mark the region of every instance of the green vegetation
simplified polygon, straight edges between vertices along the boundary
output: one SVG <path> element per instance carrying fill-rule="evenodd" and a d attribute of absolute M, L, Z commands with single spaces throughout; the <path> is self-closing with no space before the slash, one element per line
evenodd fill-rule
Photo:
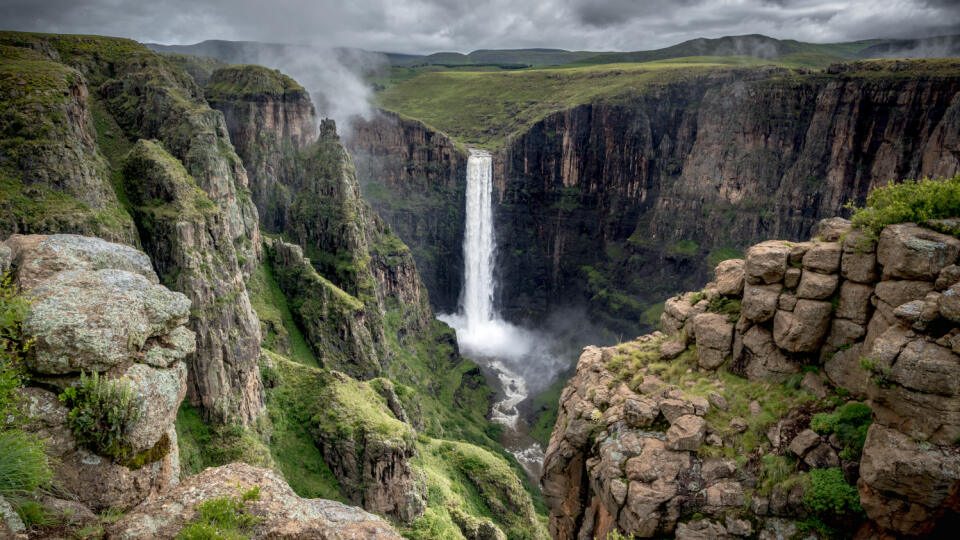
<path fill-rule="evenodd" d="M 254 528 L 262 519 L 249 513 L 246 508 L 246 502 L 258 500 L 260 496 L 260 490 L 258 486 L 244 492 L 238 497 L 221 497 L 208 500 L 197 505 L 196 509 L 197 515 L 178 533 L 177 540 L 247 540 Z"/>
<path fill-rule="evenodd" d="M 927 220 L 956 217 L 960 214 L 960 175 L 951 178 L 935 180 L 925 179 L 919 181 L 905 180 L 900 183 L 892 183 L 875 189 L 868 195 L 865 208 L 858 208 L 848 205 L 853 211 L 852 221 L 855 226 L 861 227 L 876 237 L 884 227 L 891 224 L 907 222 L 922 223 Z"/>
<path fill-rule="evenodd" d="M 251 303 L 260 321 L 265 348 L 278 354 L 287 355 L 290 359 L 303 364 L 318 367 L 318 363 L 302 333 L 294 320 L 285 295 L 276 283 L 270 261 L 265 259 L 247 281 L 247 289 Z"/>
<path fill-rule="evenodd" d="M 719 295 L 715 295 L 708 301 L 707 310 L 709 312 L 727 315 L 728 322 L 734 323 L 739 319 L 741 312 L 741 301 Z"/>
<path fill-rule="evenodd" d="M 263 440 L 265 432 L 269 432 L 269 428 L 261 423 L 248 428 L 238 424 L 214 425 L 204 422 L 198 410 L 185 401 L 181 404 L 175 423 L 180 454 L 181 470 L 184 475 L 198 473 L 208 467 L 218 466 L 238 461 L 261 467 L 272 467 L 274 463 L 270 452 Z"/>
<path fill-rule="evenodd" d="M 688 239 L 682 239 L 675 242 L 668 247 L 667 253 L 676 256 L 691 257 L 695 256 L 699 253 L 700 247 L 696 242 Z"/>
<path fill-rule="evenodd" d="M 665 302 L 658 302 L 660 303 L 653 304 L 646 308 L 642 313 L 640 318 L 641 322 L 653 328 L 658 328 L 660 324 L 660 320 L 665 308 Z"/>
<path fill-rule="evenodd" d="M 836 522 L 841 521 L 845 518 L 860 518 L 863 513 L 860 503 L 859 493 L 856 486 L 850 485 L 846 480 L 841 468 L 829 468 L 827 469 L 814 469 L 809 472 L 810 484 L 804 495 L 804 502 L 809 509 L 823 519 Z M 851 520 L 846 523 L 856 523 Z"/>
<path fill-rule="evenodd" d="M 264 96 L 280 97 L 288 93 L 305 93 L 304 88 L 291 78 L 277 70 L 270 69 L 259 65 L 233 65 L 218 69 L 212 73 L 205 89 L 205 97 L 211 101 L 223 100 L 232 101 L 238 99 L 254 99 Z"/>
<path fill-rule="evenodd" d="M 25 420 L 15 391 L 24 384 L 26 378 L 23 367 L 24 354 L 33 346 L 32 341 L 23 337 L 21 325 L 29 310 L 29 300 L 20 294 L 8 275 L 2 275 L 0 279 L 0 495 L 7 499 L 26 522 L 37 521 L 31 518 L 37 515 L 36 505 L 28 498 L 38 489 L 46 487 L 52 482 L 53 473 L 41 440 L 19 428 Z"/>
<path fill-rule="evenodd" d="M 128 431 L 140 418 L 142 405 L 135 394 L 131 384 L 126 379 L 109 379 L 93 371 L 91 377 L 82 372 L 78 385 L 66 388 L 58 397 L 70 409 L 67 419 L 77 443 L 98 454 L 121 461 L 131 455 L 133 449 L 127 438 Z"/>
<path fill-rule="evenodd" d="M 548 389 L 539 394 L 534 398 L 532 406 L 535 413 L 535 421 L 531 429 L 530 435 L 536 440 L 546 449 L 557 419 L 560 396 L 567 383 L 567 377 L 560 377 L 557 381 L 552 384 Z"/>
<path fill-rule="evenodd" d="M 809 426 L 818 433 L 826 435 L 835 434 L 844 447 L 840 454 L 841 458 L 849 460 L 858 460 L 862 451 L 868 429 L 872 422 L 872 411 L 868 405 L 858 402 L 849 402 L 837 408 L 833 413 L 821 413 L 815 414 Z"/>
<path fill-rule="evenodd" d="M 710 268 L 715 268 L 720 262 L 731 259 L 743 258 L 744 254 L 742 250 L 740 249 L 729 247 L 718 247 L 711 251 L 708 257 L 707 262 Z"/>

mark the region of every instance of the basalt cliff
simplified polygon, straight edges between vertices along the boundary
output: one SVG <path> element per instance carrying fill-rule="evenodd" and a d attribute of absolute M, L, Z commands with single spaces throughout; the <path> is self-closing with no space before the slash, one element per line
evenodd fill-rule
<path fill-rule="evenodd" d="M 566 307 L 586 308 L 591 318 L 610 331 L 632 333 L 656 323 L 662 297 L 704 284 L 712 263 L 739 254 L 751 243 L 770 237 L 804 240 L 818 219 L 845 214 L 846 202 L 860 204 L 872 188 L 898 178 L 949 177 L 960 171 L 960 78 L 952 74 L 955 60 L 861 61 L 814 72 L 770 67 L 721 69 L 645 87 L 550 114 L 494 148 L 498 267 L 503 276 L 497 302 L 510 320 L 540 323 L 551 313 Z M 370 164 L 360 169 L 360 182 L 372 204 L 408 244 L 434 247 L 413 253 L 422 272 L 438 282 L 431 290 L 457 290 L 460 275 L 441 253 L 455 251 L 448 228 L 434 225 L 459 204 L 452 174 L 466 157 L 448 138 L 408 118 L 388 112 L 367 122 L 347 144 L 358 160 Z M 376 176 L 379 170 L 395 171 L 384 177 Z M 434 305 L 447 310 L 446 301 Z"/>

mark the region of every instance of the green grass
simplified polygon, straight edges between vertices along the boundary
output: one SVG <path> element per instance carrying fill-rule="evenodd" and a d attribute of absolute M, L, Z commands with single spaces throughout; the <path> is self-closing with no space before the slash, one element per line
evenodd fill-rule
<path fill-rule="evenodd" d="M 305 93 L 304 88 L 290 77 L 276 70 L 257 65 L 233 65 L 213 71 L 204 91 L 208 100 L 215 100 L 255 99 L 262 96 L 279 97 L 289 93 Z"/>
<path fill-rule="evenodd" d="M 744 254 L 743 250 L 741 249 L 730 247 L 719 247 L 712 250 L 709 255 L 707 261 L 711 269 L 717 266 L 720 262 L 731 259 L 743 258 Z"/>
<path fill-rule="evenodd" d="M 530 435 L 536 440 L 546 449 L 557 420 L 560 395 L 565 387 L 567 382 L 566 378 L 561 378 L 555 382 L 546 390 L 535 397 L 532 405 L 535 412 L 535 420 L 531 429 Z"/>
<path fill-rule="evenodd" d="M 218 466 L 237 461 L 257 466 L 270 468 L 275 466 L 262 434 L 263 426 L 256 425 L 249 427 L 237 425 L 210 425 L 203 420 L 198 410 L 185 401 L 181 404 L 175 423 L 177 433 L 182 475 L 197 474 L 208 467 Z"/>
<path fill-rule="evenodd" d="M 178 533 L 177 540 L 245 540 L 250 538 L 254 528 L 263 518 L 257 517 L 247 512 L 245 507 L 247 502 L 260 499 L 260 487 L 255 487 L 246 491 L 237 497 L 219 497 L 202 502 L 196 506 L 197 515 Z"/>
<path fill-rule="evenodd" d="M 251 276 L 247 284 L 247 289 L 251 303 L 261 323 L 264 339 L 263 347 L 278 354 L 287 356 L 292 360 L 310 366 L 318 367 L 319 365 L 309 345 L 294 320 L 285 295 L 276 283 L 269 259 L 265 259 Z M 285 351 L 284 342 L 288 343 L 290 349 Z"/>

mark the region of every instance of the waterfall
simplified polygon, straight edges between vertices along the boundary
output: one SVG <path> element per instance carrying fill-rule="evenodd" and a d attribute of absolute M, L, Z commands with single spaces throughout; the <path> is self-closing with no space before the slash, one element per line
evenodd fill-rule
<path fill-rule="evenodd" d="M 471 150 L 467 165 L 466 214 L 464 244 L 463 242 L 465 270 L 464 290 L 462 296 L 462 307 L 467 334 L 475 334 L 496 318 L 493 311 L 494 278 L 493 273 L 495 240 L 492 207 L 492 156 L 485 151 Z"/>

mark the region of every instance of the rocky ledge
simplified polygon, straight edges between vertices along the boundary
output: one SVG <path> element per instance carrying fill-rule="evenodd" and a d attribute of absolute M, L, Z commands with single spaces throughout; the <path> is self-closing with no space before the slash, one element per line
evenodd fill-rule
<path fill-rule="evenodd" d="M 667 300 L 661 322 L 664 330 L 613 348 L 586 347 L 573 377 L 561 395 L 558 419 L 546 455 L 542 483 L 550 514 L 550 531 L 554 538 L 605 537 L 611 530 L 642 537 L 675 534 L 677 538 L 788 537 L 801 531 L 825 537 L 840 530 L 863 537 L 939 535 L 958 517 L 956 494 L 960 486 L 960 300 L 960 241 L 951 234 L 957 232 L 955 220 L 887 226 L 876 239 L 839 218 L 820 221 L 810 242 L 765 241 L 748 249 L 745 259 L 724 261 L 715 270 L 715 281 L 702 290 Z"/>

